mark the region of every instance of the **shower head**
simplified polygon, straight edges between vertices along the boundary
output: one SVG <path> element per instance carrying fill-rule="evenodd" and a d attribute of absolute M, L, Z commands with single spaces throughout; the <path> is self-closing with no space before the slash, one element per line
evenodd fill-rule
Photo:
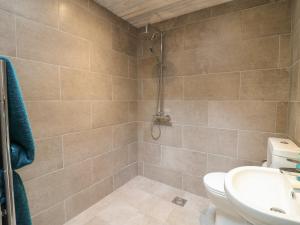
<path fill-rule="evenodd" d="M 152 41 L 156 39 L 161 35 L 161 31 L 155 28 L 148 24 L 143 28 L 142 34 L 144 38 L 144 39 Z"/>

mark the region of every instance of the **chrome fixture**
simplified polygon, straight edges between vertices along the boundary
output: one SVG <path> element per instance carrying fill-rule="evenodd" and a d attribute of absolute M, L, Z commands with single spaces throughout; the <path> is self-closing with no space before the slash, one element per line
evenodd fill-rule
<path fill-rule="evenodd" d="M 296 177 L 300 177 L 300 169 L 296 168 L 288 168 L 282 167 L 284 168 L 279 168 L 280 172 L 280 173 L 285 174 L 287 175 Z M 295 198 L 294 192 L 300 192 L 300 189 L 298 188 L 292 188 L 292 190 L 291 194 L 292 198 Z"/>
<path fill-rule="evenodd" d="M 9 127 L 8 110 L 7 87 L 7 82 L 6 63 L 2 60 L 0 60 L 0 79 L 1 91 L 0 95 L 1 99 L 0 107 L 1 119 L 1 141 L 3 168 L 5 187 L 6 209 L 1 211 L 7 219 L 7 225 L 16 225 L 16 219 L 15 208 L 13 186 L 13 176 L 11 164 L 10 149 Z"/>
<path fill-rule="evenodd" d="M 161 31 L 150 25 L 146 25 L 143 33 L 145 40 L 150 41 L 151 41 L 152 45 L 153 46 L 149 47 L 149 51 L 155 56 L 157 63 L 158 68 L 159 66 L 158 88 L 157 97 L 156 110 L 155 115 L 153 115 L 151 127 L 151 133 L 152 137 L 154 140 L 158 140 L 160 138 L 161 134 L 161 125 L 167 126 L 171 126 L 172 125 L 171 121 L 171 117 L 169 115 L 165 115 L 164 108 L 164 70 L 165 66 L 164 59 L 164 32 Z M 153 48 L 154 43 L 159 37 L 160 45 L 160 53 L 158 57 L 155 53 L 154 46 Z M 154 129 L 156 125 L 158 129 L 158 132 L 155 136 L 155 132 Z"/>
<path fill-rule="evenodd" d="M 280 173 L 285 174 L 292 176 L 300 177 L 300 169 L 296 168 L 288 168 L 282 167 L 284 168 L 279 168 L 280 172 Z"/>

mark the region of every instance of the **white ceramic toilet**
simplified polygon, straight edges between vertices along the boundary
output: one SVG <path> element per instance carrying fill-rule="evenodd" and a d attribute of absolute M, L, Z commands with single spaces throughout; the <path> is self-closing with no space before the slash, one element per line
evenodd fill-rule
<path fill-rule="evenodd" d="M 202 225 L 245 225 L 250 223 L 245 220 L 235 211 L 233 207 L 227 198 L 224 188 L 224 182 L 226 174 L 227 173 L 218 172 L 214 173 L 209 173 L 204 176 L 203 180 L 206 191 L 209 199 L 211 200 L 212 204 L 205 214 L 202 216 L 201 221 Z M 295 167 L 297 162 L 300 151 L 299 147 L 289 139 L 275 138 L 268 138 L 268 156 L 267 165 L 274 168 L 285 167 Z"/>
<path fill-rule="evenodd" d="M 231 204 L 228 200 L 224 188 L 224 181 L 226 173 L 217 172 L 215 173 L 210 173 L 205 175 L 203 179 L 207 194 L 208 198 L 211 200 L 212 204 L 208 210 L 210 212 L 210 216 L 206 215 L 208 217 L 205 225 L 236 225 L 247 224 L 247 222 L 241 217 L 239 215 L 233 208 Z"/>

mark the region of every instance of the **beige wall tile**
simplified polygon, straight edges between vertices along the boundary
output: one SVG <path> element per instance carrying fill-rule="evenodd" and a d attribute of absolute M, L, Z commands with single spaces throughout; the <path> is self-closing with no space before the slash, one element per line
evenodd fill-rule
<path fill-rule="evenodd" d="M 93 128 L 94 128 L 121 123 L 127 122 L 128 120 L 128 104 L 125 102 L 93 102 L 92 105 L 92 120 Z"/>
<path fill-rule="evenodd" d="M 106 49 L 101 46 L 98 45 L 100 44 L 93 44 L 91 48 L 91 70 L 95 72 L 101 72 L 107 75 L 112 75 L 128 77 L 128 56 L 124 54 L 110 49 Z"/>
<path fill-rule="evenodd" d="M 215 155 L 208 154 L 207 163 L 207 172 L 227 172 L 232 169 L 236 167 L 245 166 L 261 166 L 261 163 L 259 162 L 253 162 L 231 158 Z"/>
<path fill-rule="evenodd" d="M 290 34 L 285 34 L 287 35 L 281 35 L 280 38 L 280 59 L 279 66 L 282 67 L 289 67 L 291 64 L 292 59 L 291 36 Z"/>
<path fill-rule="evenodd" d="M 165 52 L 170 52 L 183 50 L 184 46 L 184 35 L 185 29 L 183 28 L 176 28 L 178 29 L 173 29 L 165 32 L 164 40 L 165 46 Z"/>
<path fill-rule="evenodd" d="M 209 102 L 209 126 L 216 127 L 234 129 L 256 130 L 263 131 L 267 131 L 271 132 L 275 131 L 276 127 L 276 103 L 272 102 L 248 101 L 228 101 L 224 102 L 218 101 Z"/>
<path fill-rule="evenodd" d="M 139 157 L 140 161 L 142 161 L 146 163 L 160 165 L 162 156 L 161 147 L 161 145 L 144 142 L 139 145 Z"/>
<path fill-rule="evenodd" d="M 166 101 L 165 104 L 165 111 L 169 114 L 170 114 L 172 121 L 180 124 L 201 125 L 207 125 L 208 123 L 208 102 L 206 101 Z"/>
<path fill-rule="evenodd" d="M 114 152 L 109 152 L 105 154 L 97 157 L 93 159 L 93 181 L 100 181 L 106 178 L 111 177 L 114 173 Z"/>
<path fill-rule="evenodd" d="M 198 176 L 204 175 L 206 172 L 206 154 L 195 151 L 191 151 L 186 149 L 175 148 L 173 147 L 163 146 L 162 149 L 162 166 L 167 168 L 173 170 L 186 174 Z"/>
<path fill-rule="evenodd" d="M 137 52 L 137 46 L 136 44 L 137 40 L 135 36 L 128 33 L 128 29 L 129 28 L 125 29 L 117 25 L 113 25 L 112 28 L 112 48 L 117 51 L 119 51 L 125 53 L 129 55 L 136 56 Z"/>
<path fill-rule="evenodd" d="M 239 136 L 238 134 L 239 139 L 238 146 L 238 158 L 240 159 L 260 162 L 267 159 L 267 146 L 268 138 L 271 137 L 284 137 L 273 133 L 252 132 L 250 131 L 239 131 Z"/>
<path fill-rule="evenodd" d="M 138 143 L 136 142 L 134 143 L 132 143 L 128 145 L 128 164 L 130 164 L 134 163 L 138 161 Z"/>
<path fill-rule="evenodd" d="M 204 178 L 200 177 L 199 177 L 187 175 L 183 175 L 183 189 L 186 191 L 193 193 L 197 195 L 206 196 L 206 190 L 203 183 L 202 179 Z"/>
<path fill-rule="evenodd" d="M 157 61 L 155 57 L 150 57 L 146 58 L 140 58 L 139 57 L 137 66 L 138 76 L 140 78 L 156 78 L 158 75 L 159 68 L 157 64 Z"/>
<path fill-rule="evenodd" d="M 71 219 L 72 218 L 83 211 L 88 208 L 93 204 L 100 200 L 107 195 L 112 192 L 113 188 L 112 184 L 112 180 L 113 179 L 109 178 L 102 182 L 98 183 L 67 199 L 65 204 L 66 206 L 66 216 L 67 220 Z"/>
<path fill-rule="evenodd" d="M 102 19 L 91 13 L 88 9 L 84 9 L 78 5 L 74 4 L 69 0 L 63 0 L 60 4 L 60 28 L 64 31 L 84 38 L 96 42 L 103 47 L 110 48 L 112 47 L 112 37 L 111 24 L 107 21 Z"/>
<path fill-rule="evenodd" d="M 62 141 L 60 137 L 55 137 L 53 138 L 36 140 L 35 143 L 36 147 L 35 158 L 34 162 L 30 165 L 26 166 L 19 170 L 19 172 L 24 181 L 32 179 L 63 168 L 63 160 L 62 145 Z"/>
<path fill-rule="evenodd" d="M 298 1 L 294 0 L 292 0 L 291 4 L 292 14 L 292 25 L 296 24 L 297 20 L 298 22 L 300 18 L 300 14 L 299 11 L 300 5 Z"/>
<path fill-rule="evenodd" d="M 64 168 L 63 173 L 63 180 L 61 185 L 63 186 L 63 190 L 65 198 L 66 198 L 86 188 L 92 184 L 92 160 L 87 160 Z"/>
<path fill-rule="evenodd" d="M 128 145 L 126 145 L 114 150 L 113 155 L 114 153 L 114 163 L 113 161 L 114 167 L 114 173 L 117 173 L 122 169 L 128 165 Z"/>
<path fill-rule="evenodd" d="M 152 121 L 153 114 L 154 115 L 155 115 L 156 109 L 156 105 L 157 105 L 155 101 L 138 101 L 138 121 Z"/>
<path fill-rule="evenodd" d="M 294 102 L 290 102 L 289 104 L 288 113 L 288 136 L 298 144 L 300 140 L 296 140 L 295 136 L 296 132 L 297 120 L 298 114 L 299 116 L 298 104 Z"/>
<path fill-rule="evenodd" d="M 40 177 L 41 178 L 34 179 L 25 183 L 26 192 L 30 207 L 31 215 L 35 215 L 44 210 L 64 200 L 64 188 L 62 184 L 63 180 L 63 172 L 61 169 L 60 171 Z"/>
<path fill-rule="evenodd" d="M 16 55 L 16 51 L 15 40 L 16 39 L 15 34 L 15 20 L 14 16 L 4 11 L 0 10 L 0 53 L 3 55 L 14 56 Z"/>
<path fill-rule="evenodd" d="M 138 175 L 143 176 L 144 176 L 144 172 L 143 165 L 145 163 L 141 162 L 138 162 Z"/>
<path fill-rule="evenodd" d="M 138 117 L 138 102 L 134 101 L 130 102 L 128 104 L 129 109 L 128 107 L 128 121 L 131 122 L 137 121 Z"/>
<path fill-rule="evenodd" d="M 241 78 L 240 97 L 241 99 L 254 100 L 271 100 L 284 101 L 288 100 L 289 96 L 289 71 L 281 69 L 272 69 L 274 70 L 269 70 L 249 71 L 241 73 Z"/>
<path fill-rule="evenodd" d="M 26 104 L 31 124 L 35 138 L 47 137 L 54 136 L 71 132 L 87 129 L 91 127 L 90 120 L 90 104 L 86 102 L 58 102 L 60 101 L 43 102 L 37 101 L 39 102 L 27 102 Z"/>
<path fill-rule="evenodd" d="M 290 4 L 289 1 L 284 1 L 280 3 L 269 4 L 247 10 L 241 11 L 241 17 L 243 32 L 243 38 L 254 38 L 263 36 L 279 34 L 284 33 L 289 33 L 291 30 Z"/>
<path fill-rule="evenodd" d="M 100 181 L 104 179 L 112 176 L 119 173 L 120 170 L 124 168 L 128 165 L 128 150 L 127 146 L 120 148 L 116 150 L 99 156 L 93 159 L 93 181 Z"/>
<path fill-rule="evenodd" d="M 0 0 L 0 8 L 4 10 L 6 10 L 12 12 L 14 8 L 14 1 Z"/>
<path fill-rule="evenodd" d="M 171 170 L 164 168 L 159 167 L 146 164 L 144 166 L 144 176 L 150 179 L 151 179 L 170 185 L 177 188 L 181 188 L 181 181 L 182 179 L 181 174 L 172 170 Z"/>
<path fill-rule="evenodd" d="M 233 13 L 235 14 L 230 14 L 219 17 L 214 17 L 200 22 L 196 24 L 190 24 L 185 27 L 184 36 L 185 49 L 192 49 L 200 47 L 204 45 L 211 44 L 218 42 L 221 42 L 235 40 L 239 40 L 241 37 L 241 23 L 239 17 L 239 13 Z"/>
<path fill-rule="evenodd" d="M 165 85 L 164 92 L 164 97 L 165 99 L 174 100 L 178 100 L 183 99 L 183 79 L 181 78 L 165 78 L 164 81 Z M 143 95 L 142 95 L 144 100 L 153 100 L 157 99 L 158 83 L 158 79 L 144 79 L 143 82 Z"/>
<path fill-rule="evenodd" d="M 185 148 L 197 150 L 201 152 L 211 153 L 221 155 L 232 157 L 236 157 L 237 135 L 237 131 L 232 130 L 228 130 L 209 128 L 200 127 L 184 126 L 183 129 L 183 147 Z"/>
<path fill-rule="evenodd" d="M 33 217 L 32 220 L 33 225 L 49 225 L 49 221 L 51 221 L 51 225 L 63 225 L 65 222 L 65 217 L 64 204 L 62 203 L 60 203 L 52 207 L 41 213 Z"/>
<path fill-rule="evenodd" d="M 151 135 L 151 124 L 147 123 L 144 128 L 144 141 L 149 142 L 177 147 L 181 147 L 182 143 L 182 139 L 181 134 L 182 129 L 181 126 L 176 125 L 170 126 L 172 127 L 165 126 L 161 126 L 161 137 L 157 140 L 153 140 L 152 136 Z M 158 128 L 156 125 L 154 128 L 154 135 L 157 136 L 158 134 Z"/>
<path fill-rule="evenodd" d="M 53 64 L 68 66 L 76 68 L 85 69 L 89 68 L 89 44 L 88 42 L 68 34 L 64 33 L 58 31 L 24 19 L 18 18 L 16 27 L 17 33 L 17 42 L 18 56 L 23 58 L 41 61 Z"/>
<path fill-rule="evenodd" d="M 115 100 L 119 100 L 130 101 L 137 100 L 137 80 L 122 78 L 113 78 L 113 99 Z"/>
<path fill-rule="evenodd" d="M 13 59 L 13 62 L 18 75 L 19 81 L 22 89 L 23 95 L 25 100 L 60 100 L 59 70 L 58 66 L 51 65 L 32 61 L 17 59 Z"/>
<path fill-rule="evenodd" d="M 15 1 L 14 8 L 15 13 L 26 18 L 34 20 L 41 23 L 52 26 L 57 28 L 58 27 L 59 15 L 59 0 L 46 0 L 42 1 L 38 0 L 29 0 L 25 1 L 19 0 L 13 0 Z"/>
<path fill-rule="evenodd" d="M 166 74 L 169 76 L 182 76 L 200 74 L 204 74 L 208 73 L 209 69 L 209 56 L 210 52 L 209 48 L 203 47 L 200 52 L 198 49 L 193 49 L 180 52 L 172 52 L 166 55 Z"/>
<path fill-rule="evenodd" d="M 81 161 L 91 157 L 97 156 L 112 150 L 112 127 L 106 127 L 104 128 L 96 129 L 84 131 L 76 133 L 64 135 L 63 138 L 64 157 L 64 161 L 65 165 L 67 165 Z"/>
<path fill-rule="evenodd" d="M 300 33 L 300 24 L 299 20 L 293 25 L 292 40 L 292 45 L 293 49 L 292 54 L 292 62 L 295 62 L 300 59 L 300 49 L 299 45 L 300 39 L 299 35 Z"/>
<path fill-rule="evenodd" d="M 292 102 L 290 103 L 289 114 L 289 135 L 298 145 L 300 142 L 300 125 L 299 121 L 300 115 L 300 106 L 299 102 Z"/>
<path fill-rule="evenodd" d="M 288 103 L 286 102 L 279 102 L 277 105 L 277 113 L 276 128 L 276 132 L 281 133 L 282 133 L 286 134 L 288 129 Z"/>
<path fill-rule="evenodd" d="M 137 79 L 137 58 L 135 57 L 129 57 L 128 60 L 128 69 L 129 77 L 135 79 Z"/>
<path fill-rule="evenodd" d="M 239 95 L 240 75 L 239 73 L 230 73 L 228 74 L 207 75 L 188 77 L 184 77 L 184 98 L 189 100 L 190 99 L 213 100 L 231 100 L 238 99 Z"/>
<path fill-rule="evenodd" d="M 130 165 L 122 170 L 117 174 L 114 177 L 114 189 L 116 189 L 128 182 L 131 179 L 138 175 L 138 170 L 137 163 L 133 163 L 135 164 Z"/>
<path fill-rule="evenodd" d="M 279 53 L 279 38 L 276 36 L 269 37 L 249 40 L 245 40 L 240 42 L 235 42 L 221 43 L 215 46 L 215 48 L 213 49 L 210 57 L 212 58 L 210 66 L 210 72 L 222 72 L 240 70 L 262 69 L 267 68 L 273 68 L 277 67 L 278 63 Z M 226 57 L 223 56 L 226 55 Z"/>
<path fill-rule="evenodd" d="M 289 100 L 292 101 L 299 101 L 300 99 L 300 83 L 299 85 L 300 79 L 299 80 L 300 72 L 300 63 L 298 62 L 291 67 L 290 78 L 290 96 Z"/>
<path fill-rule="evenodd" d="M 263 38 L 247 40 L 236 40 L 217 42 L 210 44 L 200 43 L 197 49 L 191 49 L 181 52 L 172 53 L 167 55 L 167 75 L 185 75 L 197 75 L 211 73 L 229 72 L 234 71 L 271 68 L 275 68 L 278 66 L 279 54 L 279 36 L 272 36 Z M 147 71 L 140 69 L 140 74 L 145 74 L 149 77 L 150 66 L 148 65 Z"/>
<path fill-rule="evenodd" d="M 60 72 L 62 97 L 65 100 L 112 100 L 112 84 L 111 77 L 105 76 L 95 73 L 91 73 L 87 71 L 82 71 L 65 68 L 61 68 Z"/>
<path fill-rule="evenodd" d="M 133 122 L 134 123 L 130 123 L 117 126 L 113 128 L 113 145 L 115 148 L 123 146 L 137 141 L 137 135 L 138 127 L 137 123 Z"/>

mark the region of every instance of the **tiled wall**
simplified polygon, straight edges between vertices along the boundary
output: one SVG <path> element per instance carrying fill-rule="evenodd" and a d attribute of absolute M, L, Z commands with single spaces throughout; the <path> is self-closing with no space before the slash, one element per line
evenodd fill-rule
<path fill-rule="evenodd" d="M 242 165 L 260 165 L 262 160 L 266 159 L 267 137 L 272 136 L 285 136 L 287 129 L 289 90 L 290 42 L 291 23 L 290 10 L 290 1 L 246 0 L 236 0 L 232 2 L 186 15 L 157 24 L 155 25 L 165 31 L 166 52 L 165 111 L 172 116 L 173 127 L 162 127 L 162 136 L 157 142 L 152 139 L 150 133 L 150 123 L 155 110 L 155 102 L 157 90 L 157 76 L 156 59 L 149 52 L 150 42 L 140 38 L 140 45 L 138 51 L 138 64 L 139 92 L 138 99 L 139 141 L 139 173 L 145 176 L 197 194 L 204 194 L 202 178 L 207 172 L 220 171 L 227 171 L 234 167 Z M 158 42 L 153 45 L 158 53 Z"/>
<path fill-rule="evenodd" d="M 300 109 L 300 85 L 299 81 L 300 71 L 300 2 L 296 0 L 292 0 L 292 33 L 291 37 L 292 57 L 292 62 L 290 72 L 291 70 L 291 89 L 289 109 L 289 127 L 288 134 L 299 146 L 300 142 L 300 113 L 299 115 Z"/>
<path fill-rule="evenodd" d="M 6 1 L 0 0 L 0 54 L 11 57 L 18 73 L 37 145 L 36 159 L 34 163 L 20 171 L 26 185 L 34 225 L 60 225 L 88 207 L 118 187 L 137 174 L 137 125 L 136 121 L 137 97 L 136 47 L 137 31 L 127 23 L 119 19 L 90 0 L 22 0 Z"/>

